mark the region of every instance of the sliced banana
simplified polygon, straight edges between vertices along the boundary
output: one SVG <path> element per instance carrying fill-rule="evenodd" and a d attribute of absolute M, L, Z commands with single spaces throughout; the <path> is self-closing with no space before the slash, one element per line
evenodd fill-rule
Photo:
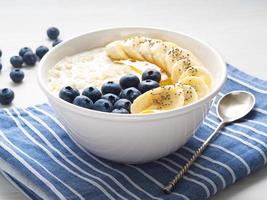
<path fill-rule="evenodd" d="M 125 40 L 123 45 L 123 49 L 130 58 L 133 59 L 142 61 L 145 60 L 143 56 L 141 55 L 140 50 L 140 44 L 144 42 L 145 38 L 143 37 L 135 36 L 137 37 L 132 37 Z"/>
<path fill-rule="evenodd" d="M 147 38 L 144 42 L 140 44 L 140 48 L 139 51 L 142 56 L 143 58 L 144 56 L 144 59 L 151 63 L 154 63 L 153 56 L 151 49 L 154 44 L 159 41 L 161 40 L 159 40 L 148 38 Z"/>
<path fill-rule="evenodd" d="M 206 69 L 202 68 L 199 60 L 188 50 L 180 47 L 174 43 L 145 37 L 136 36 L 123 40 L 119 40 L 111 43 L 106 46 L 106 51 L 109 57 L 114 60 L 128 60 L 147 61 L 158 66 L 166 77 L 161 82 L 162 87 L 160 87 L 145 93 L 136 98 L 131 107 L 131 113 L 140 113 L 145 114 L 161 112 L 167 110 L 178 108 L 184 105 L 191 104 L 206 95 L 210 90 L 212 86 L 212 76 Z M 138 70 L 137 73 L 141 73 L 142 70 Z M 137 69 L 133 68 L 135 72 Z"/>
<path fill-rule="evenodd" d="M 212 80 L 211 75 L 207 70 L 201 67 L 191 67 L 187 69 L 180 77 L 180 79 L 183 79 L 188 76 L 194 76 L 202 78 L 206 84 L 207 84 L 210 89 L 212 85 Z"/>
<path fill-rule="evenodd" d="M 207 94 L 208 92 L 209 94 L 209 88 L 205 82 L 204 82 L 202 78 L 193 76 L 189 76 L 185 77 L 186 78 L 180 80 L 179 83 L 183 85 L 183 84 L 188 85 L 193 87 L 198 95 L 199 98 L 201 98 Z"/>
<path fill-rule="evenodd" d="M 171 75 L 171 79 L 173 83 L 177 83 L 179 80 L 181 76 L 191 65 L 190 59 L 188 58 L 184 58 L 179 60 L 174 63 L 170 72 L 172 73 L 170 73 Z"/>
<path fill-rule="evenodd" d="M 171 86 L 166 86 L 157 88 L 153 90 L 147 92 L 141 95 L 135 99 L 131 107 L 131 113 L 140 113 L 145 112 L 151 110 L 156 110 L 163 111 L 178 108 L 184 105 L 184 98 L 183 89 L 170 85 Z"/>
<path fill-rule="evenodd" d="M 124 60 L 129 59 L 129 57 L 125 52 L 123 49 L 124 49 L 123 41 L 122 40 L 119 40 L 112 42 L 108 44 L 105 48 L 105 50 L 107 54 L 111 59 L 118 60 Z"/>
<path fill-rule="evenodd" d="M 168 64 L 167 63 L 165 58 L 170 49 L 176 48 L 179 47 L 175 44 L 171 42 L 163 41 L 159 41 L 161 42 L 157 42 L 153 45 L 152 50 L 154 63 L 158 64 L 164 70 L 168 73 L 170 73 Z"/>
<path fill-rule="evenodd" d="M 183 89 L 184 95 L 184 105 L 192 104 L 194 102 L 198 100 L 198 95 L 196 91 L 192 86 L 183 84 L 176 84 L 176 87 L 179 87 Z"/>

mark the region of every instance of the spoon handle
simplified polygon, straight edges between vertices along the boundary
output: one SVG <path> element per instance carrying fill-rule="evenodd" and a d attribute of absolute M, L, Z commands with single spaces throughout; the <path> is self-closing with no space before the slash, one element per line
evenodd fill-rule
<path fill-rule="evenodd" d="M 207 138 L 205 142 L 197 149 L 193 155 L 181 169 L 182 170 L 179 170 L 175 176 L 163 189 L 163 191 L 167 194 L 171 193 L 175 187 L 177 183 L 184 175 L 188 170 L 189 168 L 194 162 L 202 153 L 206 148 L 211 141 L 217 134 L 222 127 L 224 126 L 224 122 L 221 122 L 211 135 Z"/>

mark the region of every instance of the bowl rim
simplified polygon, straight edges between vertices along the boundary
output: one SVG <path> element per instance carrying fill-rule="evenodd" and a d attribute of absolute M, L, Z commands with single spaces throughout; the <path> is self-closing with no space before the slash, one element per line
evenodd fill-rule
<path fill-rule="evenodd" d="M 208 101 L 213 99 L 218 93 L 222 88 L 226 80 L 227 76 L 227 69 L 226 64 L 223 60 L 221 56 L 212 46 L 207 43 L 185 33 L 178 31 L 173 30 L 147 26 L 122 26 L 118 27 L 114 27 L 95 29 L 91 31 L 72 37 L 64 41 L 51 49 L 41 60 L 38 67 L 37 74 L 37 79 L 39 85 L 50 101 L 50 97 L 63 107 L 73 112 L 91 117 L 104 119 L 111 120 L 115 120 L 120 119 L 121 121 L 148 120 L 168 118 L 175 115 L 180 115 L 191 111 Z M 136 30 L 145 30 L 162 31 L 181 35 L 195 41 L 200 44 L 208 48 L 215 56 L 218 61 L 222 67 L 222 72 L 221 77 L 216 87 L 212 89 L 208 95 L 197 101 L 189 105 L 170 110 L 167 110 L 163 112 L 147 114 L 122 114 L 102 112 L 97 111 L 80 107 L 72 104 L 61 99 L 50 92 L 43 79 L 42 72 L 42 67 L 46 61 L 47 58 L 63 45 L 71 41 L 76 40 L 80 38 L 89 34 L 114 30 L 120 31 L 125 30 L 131 30 Z"/>

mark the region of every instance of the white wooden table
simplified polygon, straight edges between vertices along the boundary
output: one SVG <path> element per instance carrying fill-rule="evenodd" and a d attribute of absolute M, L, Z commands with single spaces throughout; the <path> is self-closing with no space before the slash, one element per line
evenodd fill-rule
<path fill-rule="evenodd" d="M 261 0 L 220 0 L 201 0 L 197 1 L 191 0 L 186 1 L 170 0 L 164 0 L 160 1 L 154 0 L 114 0 L 110 1 L 98 0 L 67 0 L 63 1 L 57 0 L 29 0 L 25 1 L 13 0 L 0 0 L 0 48 L 3 52 L 3 56 L 2 61 L 4 66 L 4 70 L 0 75 L 0 88 L 5 87 L 12 87 L 17 95 L 13 105 L 16 106 L 26 106 L 41 103 L 47 100 L 38 88 L 35 71 L 37 67 L 25 69 L 26 77 L 23 84 L 16 86 L 12 84 L 8 76 L 10 68 L 9 61 L 9 57 L 16 54 L 21 47 L 28 46 L 34 48 L 41 44 L 50 45 L 49 41 L 46 38 L 46 28 L 53 25 L 59 27 L 62 32 L 61 38 L 65 39 L 96 28 L 104 28 L 114 26 L 153 26 L 171 29 L 185 32 L 206 41 L 216 48 L 223 56 L 226 61 L 237 66 L 243 71 L 267 80 L 267 1 Z M 232 186 L 214 197 L 215 200 L 248 200 L 252 199 L 263 200 L 267 200 L 267 166 L 259 171 Z M 25 197 L 0 176 L 0 199 L 10 199 L 23 200 Z"/>

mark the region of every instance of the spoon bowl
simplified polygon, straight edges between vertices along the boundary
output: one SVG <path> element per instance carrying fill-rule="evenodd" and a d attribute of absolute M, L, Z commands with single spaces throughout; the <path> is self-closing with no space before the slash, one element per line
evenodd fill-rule
<path fill-rule="evenodd" d="M 217 112 L 218 116 L 222 122 L 227 123 L 235 121 L 243 117 L 249 113 L 254 106 L 255 104 L 255 96 L 252 94 L 246 91 L 236 91 L 228 93 L 219 100 L 217 108 Z"/>

